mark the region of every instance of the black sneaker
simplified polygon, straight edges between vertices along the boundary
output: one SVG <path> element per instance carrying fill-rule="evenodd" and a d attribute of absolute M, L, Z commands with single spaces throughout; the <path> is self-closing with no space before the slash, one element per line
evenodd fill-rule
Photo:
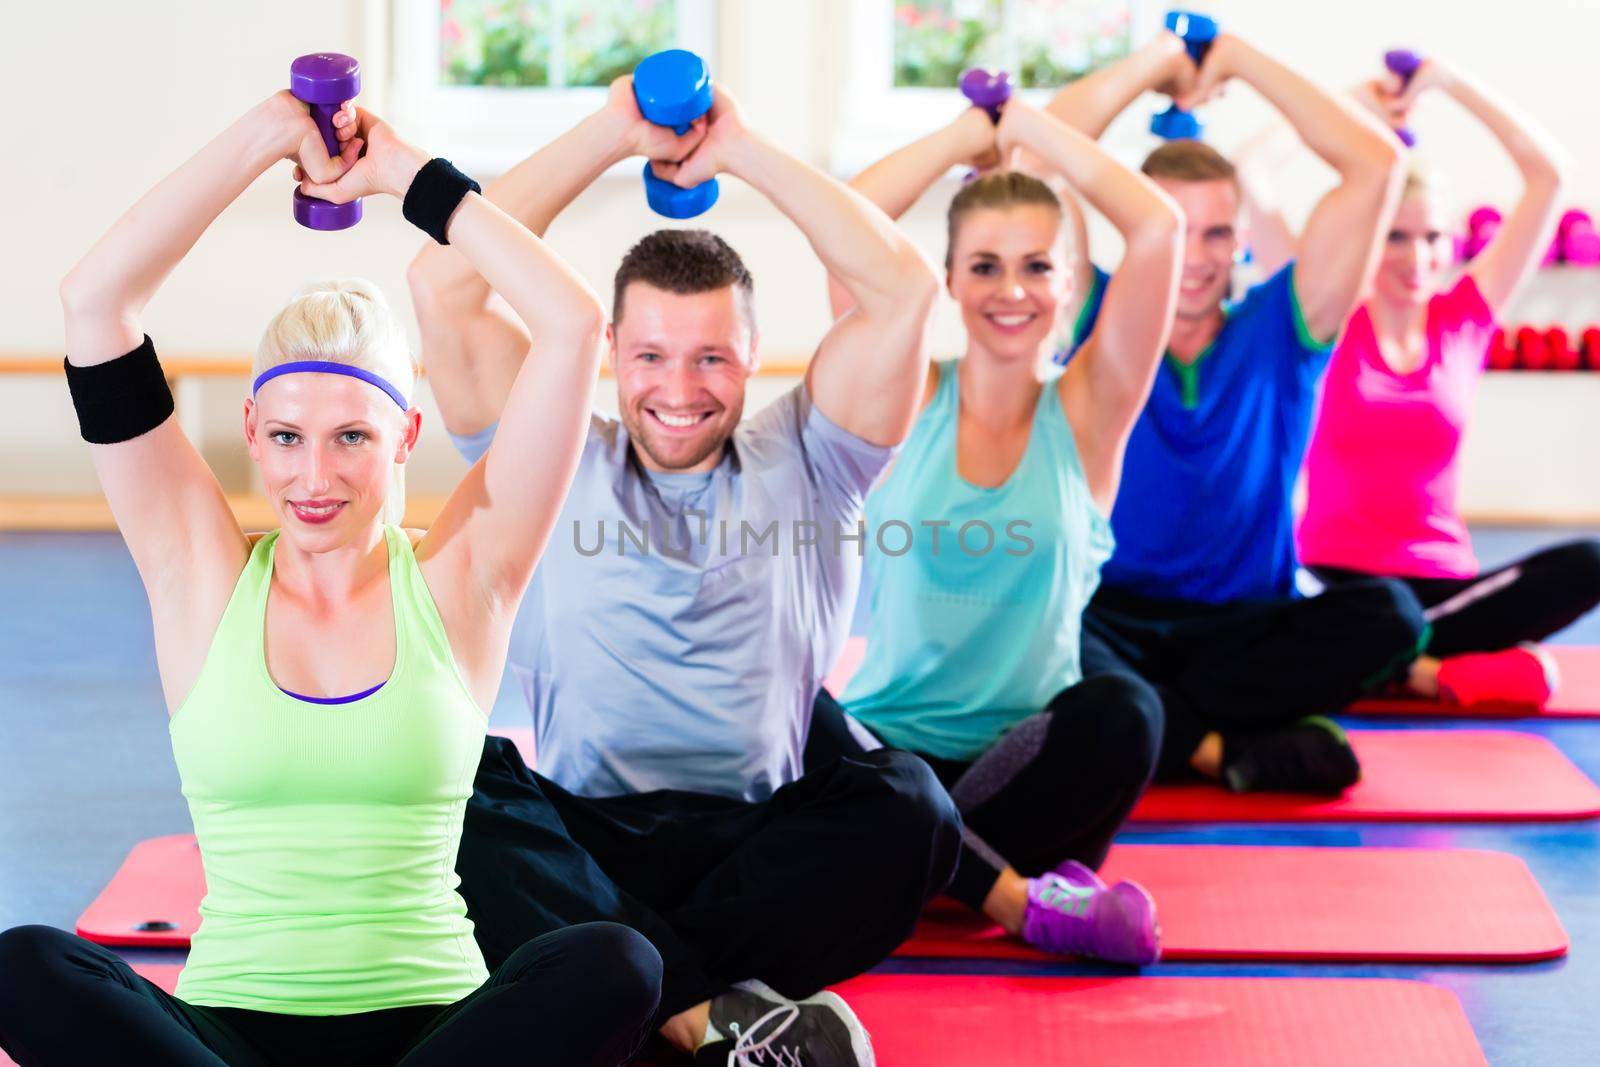
<path fill-rule="evenodd" d="M 1229 789 L 1235 792 L 1276 791 L 1338 796 L 1360 779 L 1360 765 L 1342 727 L 1323 716 L 1311 716 L 1287 727 L 1226 737 L 1223 777 Z"/>
<path fill-rule="evenodd" d="M 876 1063 L 869 1036 L 844 1000 L 827 990 L 800 1001 L 788 1000 L 760 982 L 748 981 L 710 1001 L 710 1024 L 726 1039 L 704 1044 L 694 1056 L 696 1067 L 870 1067 Z"/>

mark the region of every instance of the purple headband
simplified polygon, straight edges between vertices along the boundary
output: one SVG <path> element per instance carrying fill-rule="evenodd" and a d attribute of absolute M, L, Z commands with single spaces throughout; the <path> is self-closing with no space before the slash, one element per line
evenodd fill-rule
<path fill-rule="evenodd" d="M 265 371 L 255 379 L 252 389 L 252 398 L 264 384 L 277 377 L 288 374 L 304 372 L 341 374 L 359 379 L 379 388 L 395 401 L 403 412 L 409 410 L 409 405 L 403 394 L 383 377 L 367 370 L 338 362 L 314 360 L 302 360 L 277 365 Z"/>

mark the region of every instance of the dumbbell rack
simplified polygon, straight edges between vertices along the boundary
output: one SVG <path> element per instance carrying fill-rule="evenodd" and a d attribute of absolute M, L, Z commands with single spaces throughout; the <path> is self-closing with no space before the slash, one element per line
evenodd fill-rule
<path fill-rule="evenodd" d="M 1490 371 L 1477 396 L 1471 430 L 1465 439 L 1460 506 L 1478 523 L 1600 525 L 1600 483 L 1591 474 L 1600 464 L 1600 440 L 1593 432 L 1595 410 L 1600 410 L 1600 372 L 1600 351 L 1600 268 L 1559 264 L 1540 268 L 1501 318 L 1504 324 L 1490 353 Z"/>
<path fill-rule="evenodd" d="M 1496 371 L 1600 371 L 1600 270 L 1592 266 L 1553 265 L 1542 268 L 1535 274 L 1504 316 L 1504 329 L 1498 333 L 1490 354 L 1489 369 Z"/>

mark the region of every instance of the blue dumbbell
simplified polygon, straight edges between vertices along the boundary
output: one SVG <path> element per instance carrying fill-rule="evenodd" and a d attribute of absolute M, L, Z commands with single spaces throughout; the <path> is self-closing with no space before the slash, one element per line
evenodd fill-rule
<path fill-rule="evenodd" d="M 687 132 L 693 122 L 709 110 L 713 102 L 713 88 L 708 66 L 700 56 L 686 50 L 672 49 L 653 54 L 638 64 L 633 75 L 633 88 L 641 114 L 650 122 L 673 129 L 679 135 Z M 683 188 L 655 176 L 647 161 L 643 173 L 648 205 L 658 214 L 675 219 L 691 218 L 708 210 L 718 200 L 719 188 L 715 178 L 690 188 Z"/>
<path fill-rule="evenodd" d="M 1217 22 L 1213 18 L 1186 11 L 1174 10 L 1167 13 L 1165 21 L 1166 28 L 1182 38 L 1193 62 L 1199 67 L 1219 31 Z M 1173 105 L 1151 117 L 1150 132 L 1165 140 L 1188 139 L 1200 139 L 1203 133 L 1203 125 L 1190 113 Z"/>

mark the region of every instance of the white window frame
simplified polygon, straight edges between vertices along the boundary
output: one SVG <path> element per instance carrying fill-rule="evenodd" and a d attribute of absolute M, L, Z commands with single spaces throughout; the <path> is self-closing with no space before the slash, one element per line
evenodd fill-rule
<path fill-rule="evenodd" d="M 418 140 L 478 177 L 500 174 L 601 106 L 607 93 L 604 87 L 571 88 L 448 86 L 439 84 L 440 46 L 438 31 L 438 0 L 393 0 L 392 29 L 393 52 L 392 105 L 396 124 Z M 676 0 L 678 46 L 704 56 L 715 70 L 716 0 Z M 576 7 L 583 0 L 555 0 Z"/>
<path fill-rule="evenodd" d="M 920 131 L 929 131 L 950 120 L 966 102 L 956 88 L 894 87 L 894 0 L 853 0 L 849 7 L 844 90 L 841 97 L 841 118 L 829 152 L 830 169 L 837 174 L 855 174 Z M 1131 16 L 1131 46 L 1137 48 L 1158 30 L 1165 7 L 1152 0 L 1128 0 Z M 1041 104 L 1051 96 L 1051 89 L 1026 90 L 1025 99 Z"/>

